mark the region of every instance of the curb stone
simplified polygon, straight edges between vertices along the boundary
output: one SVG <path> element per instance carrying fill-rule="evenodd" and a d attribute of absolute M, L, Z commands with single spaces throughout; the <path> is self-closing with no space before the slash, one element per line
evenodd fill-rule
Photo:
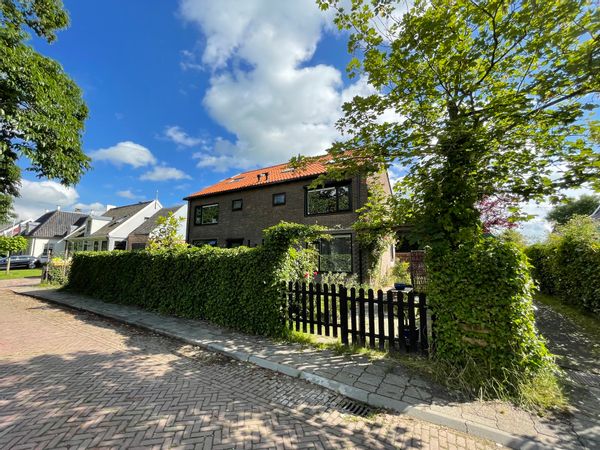
<path fill-rule="evenodd" d="M 550 448 L 535 440 L 524 437 L 514 436 L 508 433 L 467 420 L 452 417 L 403 402 L 358 388 L 287 365 L 278 363 L 244 352 L 237 351 L 218 343 L 212 342 L 207 343 L 169 330 L 165 328 L 152 326 L 145 323 L 142 318 L 131 319 L 90 306 L 76 305 L 65 299 L 58 299 L 45 295 L 41 288 L 38 292 L 28 291 L 21 291 L 21 286 L 7 287 L 17 294 L 28 296 L 83 312 L 88 312 L 126 324 L 131 325 L 213 351 L 220 353 L 237 360 L 250 363 L 268 370 L 274 371 L 295 378 L 299 378 L 373 407 L 386 409 L 401 413 L 414 418 L 456 430 L 477 437 L 493 441 L 499 444 L 513 449 L 540 450 Z"/>

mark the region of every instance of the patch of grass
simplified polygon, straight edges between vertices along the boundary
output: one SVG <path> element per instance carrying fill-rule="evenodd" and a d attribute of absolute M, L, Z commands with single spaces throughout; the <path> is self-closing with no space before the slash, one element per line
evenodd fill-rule
<path fill-rule="evenodd" d="M 564 303 L 557 298 L 553 296 L 538 293 L 535 298 L 535 300 L 548 306 L 558 313 L 570 319 L 587 334 L 599 343 L 600 343 L 600 318 L 582 308 Z"/>
<path fill-rule="evenodd" d="M 491 371 L 472 361 L 465 365 L 458 366 L 432 358 L 401 353 L 383 351 L 356 346 L 345 346 L 339 340 L 334 342 L 319 342 L 315 336 L 297 331 L 290 331 L 283 341 L 298 343 L 304 346 L 331 351 L 338 355 L 362 355 L 374 360 L 386 359 L 393 361 L 429 381 L 449 388 L 452 392 L 466 400 L 472 399 L 505 401 L 542 415 L 550 411 L 564 412 L 569 406 L 560 381 L 560 369 L 553 363 L 549 364 L 533 376 L 528 376 L 516 368 L 513 374 L 507 370 L 504 379 L 500 380 L 489 375 Z"/>
<path fill-rule="evenodd" d="M 8 275 L 3 268 L 0 272 L 0 280 L 15 279 L 25 278 L 32 277 L 41 277 L 42 273 L 42 269 L 35 268 L 37 269 L 11 269 Z"/>

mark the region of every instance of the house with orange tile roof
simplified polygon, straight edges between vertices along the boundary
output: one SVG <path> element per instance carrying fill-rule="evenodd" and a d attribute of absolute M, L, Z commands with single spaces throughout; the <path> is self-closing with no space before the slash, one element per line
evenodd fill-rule
<path fill-rule="evenodd" d="M 357 210 L 366 203 L 370 186 L 380 184 L 386 192 L 391 194 L 391 186 L 386 172 L 369 178 L 358 175 L 344 181 L 331 181 L 318 188 L 310 187 L 311 182 L 327 171 L 327 159 L 316 158 L 301 168 L 295 168 L 286 163 L 240 173 L 198 191 L 186 197 L 188 208 L 187 242 L 193 246 L 208 245 L 223 247 L 252 246 L 262 245 L 263 230 L 282 221 L 325 226 L 333 238 L 319 242 L 319 271 L 356 274 L 361 281 L 365 280 L 368 265 L 367 254 L 360 246 L 352 226 L 358 217 Z M 381 270 L 386 271 L 393 263 L 395 250 L 391 245 L 381 257 Z"/>

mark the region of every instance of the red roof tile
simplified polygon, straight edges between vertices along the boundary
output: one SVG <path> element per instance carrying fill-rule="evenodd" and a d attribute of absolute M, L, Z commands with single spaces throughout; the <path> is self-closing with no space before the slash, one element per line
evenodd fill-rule
<path fill-rule="evenodd" d="M 200 197 L 225 192 L 256 187 L 311 177 L 315 177 L 327 172 L 326 164 L 329 158 L 325 155 L 324 157 L 311 161 L 302 169 L 293 169 L 286 163 L 250 171 L 239 174 L 223 180 L 190 195 L 185 199 Z"/>

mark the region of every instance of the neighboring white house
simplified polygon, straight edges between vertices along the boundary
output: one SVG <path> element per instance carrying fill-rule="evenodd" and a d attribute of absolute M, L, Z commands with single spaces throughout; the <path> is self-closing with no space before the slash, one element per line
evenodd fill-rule
<path fill-rule="evenodd" d="M 145 248 L 149 239 L 153 234 L 157 227 L 157 221 L 159 217 L 165 217 L 172 213 L 176 217 L 181 218 L 178 230 L 178 235 L 181 239 L 185 243 L 187 224 L 187 205 L 177 205 L 177 206 L 166 208 L 162 208 L 146 221 L 137 228 L 129 235 L 127 247 L 128 250 L 137 250 Z"/>
<path fill-rule="evenodd" d="M 84 223 L 87 217 L 85 214 L 56 210 L 45 213 L 35 221 L 27 222 L 20 234 L 26 238 L 28 242 L 26 254 L 34 256 L 43 259 L 47 257 L 49 252 L 55 255 L 63 254 L 66 249 L 66 243 L 65 238 Z"/>
<path fill-rule="evenodd" d="M 69 234 L 66 238 L 68 242 L 68 251 L 92 250 L 96 251 L 109 250 L 125 250 L 127 246 L 127 239 L 132 232 L 162 209 L 162 204 L 157 200 L 110 208 L 101 215 L 89 215 L 83 224 Z"/>
<path fill-rule="evenodd" d="M 34 221 L 32 219 L 28 219 L 17 222 L 16 221 L 11 225 L 7 225 L 0 229 L 0 236 L 14 236 L 22 234 L 23 231 L 27 229 L 27 224 Z"/>

